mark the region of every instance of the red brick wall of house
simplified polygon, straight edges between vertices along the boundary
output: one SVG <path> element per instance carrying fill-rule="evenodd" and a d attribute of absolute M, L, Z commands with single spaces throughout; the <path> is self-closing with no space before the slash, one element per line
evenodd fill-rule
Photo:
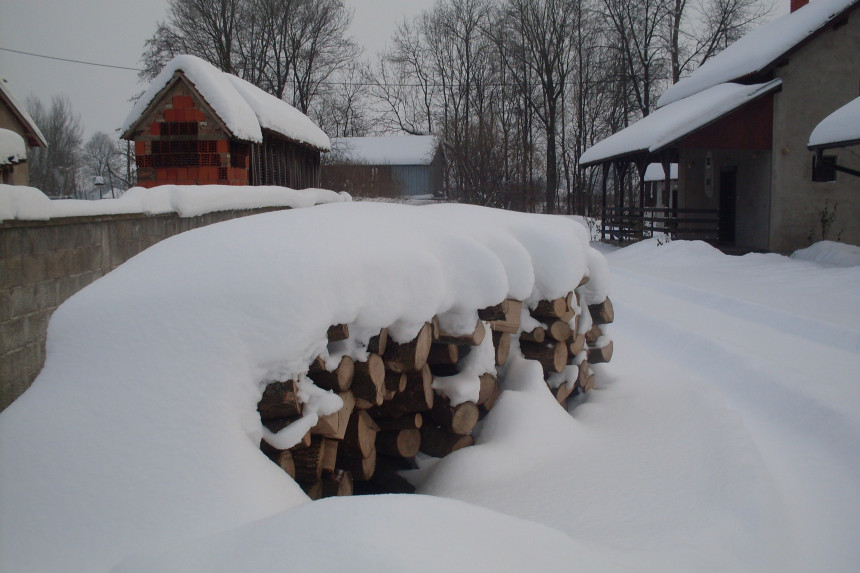
<path fill-rule="evenodd" d="M 135 136 L 135 149 L 138 186 L 151 187 L 164 184 L 195 185 L 220 184 L 227 185 L 249 185 L 249 175 L 248 144 L 230 141 L 218 122 L 183 81 L 177 81 L 157 105 L 150 109 L 141 123 Z"/>

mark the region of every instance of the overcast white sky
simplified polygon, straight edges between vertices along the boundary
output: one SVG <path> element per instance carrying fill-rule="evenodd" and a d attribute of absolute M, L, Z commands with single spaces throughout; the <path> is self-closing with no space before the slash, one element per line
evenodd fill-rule
<path fill-rule="evenodd" d="M 0 0 L 0 48 L 4 48 L 126 67 L 138 67 L 144 43 L 155 31 L 157 21 L 165 19 L 168 0 Z M 22 104 L 29 94 L 34 94 L 47 103 L 54 94 L 68 94 L 75 112 L 80 114 L 86 138 L 96 131 L 114 132 L 120 126 L 131 108 L 129 98 L 143 89 L 134 71 L 104 68 L 50 60 L 0 51 L 0 75 L 7 78 L 9 87 Z M 354 9 L 353 36 L 372 55 L 384 48 L 397 22 L 417 14 L 433 5 L 434 0 L 345 0 Z"/>

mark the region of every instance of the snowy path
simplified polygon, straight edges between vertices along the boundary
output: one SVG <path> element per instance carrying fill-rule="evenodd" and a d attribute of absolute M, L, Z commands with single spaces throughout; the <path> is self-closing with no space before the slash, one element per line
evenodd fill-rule
<path fill-rule="evenodd" d="M 504 393 L 478 440 L 478 446 L 430 471 L 420 491 L 454 497 L 556 527 L 582 542 L 596 544 L 606 569 L 644 571 L 856 571 L 860 556 L 860 429 L 858 373 L 860 369 L 860 270 L 821 267 L 776 256 L 726 257 L 701 245 L 680 243 L 659 248 L 647 245 L 606 254 L 613 273 L 613 297 L 617 321 L 610 329 L 617 350 L 611 364 L 599 367 L 599 388 L 573 407 L 568 421 L 557 420 L 552 402 L 523 387 Z M 516 419 L 523 410 L 531 410 L 529 427 Z M 548 444 L 541 444 L 541 432 L 559 436 Z M 509 370 L 508 379 L 527 378 Z"/>

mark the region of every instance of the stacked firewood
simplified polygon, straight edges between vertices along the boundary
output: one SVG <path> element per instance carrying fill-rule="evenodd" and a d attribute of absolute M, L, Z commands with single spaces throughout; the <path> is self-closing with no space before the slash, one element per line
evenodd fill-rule
<path fill-rule="evenodd" d="M 462 373 L 465 358 L 491 336 L 496 367 L 506 363 L 513 336 L 518 336 L 523 356 L 541 362 L 549 388 L 561 404 L 574 393 L 591 390 L 594 378 L 588 364 L 610 360 L 612 343 L 597 345 L 606 341 L 600 326 L 612 321 L 611 301 L 589 307 L 589 328 L 581 333 L 578 297 L 573 291 L 565 298 L 541 302 L 530 312 L 542 325 L 522 333 L 523 302 L 509 300 L 479 311 L 474 331 L 464 335 L 446 334 L 435 317 L 424 325 L 412 341 L 400 344 L 389 338 L 385 329 L 367 343 L 367 360 L 357 361 L 345 355 L 334 368 L 327 368 L 322 356 L 309 365 L 307 377 L 318 387 L 338 394 L 344 406 L 335 413 L 321 417 L 297 445 L 281 451 L 262 441 L 261 451 L 293 477 L 312 499 L 353 493 L 414 492 L 414 487 L 397 472 L 415 467 L 414 457 L 420 452 L 438 458 L 475 443 L 471 434 L 478 421 L 490 411 L 501 393 L 494 374 L 468 371 L 478 385 L 477 399 L 455 402 L 433 387 L 433 381 Z M 296 380 L 269 383 L 257 407 L 264 425 L 275 433 L 302 417 L 302 406 Z M 330 327 L 328 334 L 330 344 L 349 338 L 349 326 L 341 324 Z"/>

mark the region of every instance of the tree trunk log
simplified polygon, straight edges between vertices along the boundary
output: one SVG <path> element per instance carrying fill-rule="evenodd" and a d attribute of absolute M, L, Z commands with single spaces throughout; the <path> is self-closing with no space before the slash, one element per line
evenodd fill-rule
<path fill-rule="evenodd" d="M 379 432 L 376 437 L 376 447 L 378 454 L 407 458 L 413 457 L 418 453 L 421 439 L 421 435 L 419 429 L 403 429 L 403 430 L 384 432 Z"/>
<path fill-rule="evenodd" d="M 588 308 L 594 324 L 606 324 L 614 322 L 614 310 L 610 299 L 607 297 L 602 303 L 589 305 Z"/>
<path fill-rule="evenodd" d="M 510 334 L 502 332 L 494 332 L 492 333 L 495 352 L 495 362 L 496 366 L 504 366 L 506 363 L 510 352 L 511 336 Z"/>
<path fill-rule="evenodd" d="M 330 326 L 327 332 L 327 337 L 329 342 L 334 342 L 349 339 L 349 330 L 347 324 L 338 324 Z"/>
<path fill-rule="evenodd" d="M 295 478 L 296 472 L 295 465 L 292 454 L 289 450 L 278 450 L 261 439 L 260 449 L 264 454 L 284 471 L 292 477 Z"/>
<path fill-rule="evenodd" d="M 456 365 L 460 357 L 459 347 L 453 343 L 437 343 L 432 344 L 428 357 L 427 362 L 430 366 L 446 365 Z"/>
<path fill-rule="evenodd" d="M 571 328 L 567 321 L 557 320 L 550 323 L 548 330 L 551 338 L 556 341 L 563 343 L 567 342 L 571 334 Z"/>
<path fill-rule="evenodd" d="M 593 345 L 597 340 L 603 333 L 600 328 L 601 325 L 593 324 L 590 330 L 585 333 L 585 340 L 589 345 Z"/>
<path fill-rule="evenodd" d="M 503 305 L 504 319 L 494 320 L 489 324 L 492 331 L 503 332 L 511 334 L 518 332 L 520 325 L 520 317 L 522 309 L 522 302 L 511 299 L 507 299 L 501 304 Z M 480 310 L 479 315 L 480 318 Z"/>
<path fill-rule="evenodd" d="M 570 308 L 565 297 L 549 300 L 541 300 L 535 308 L 531 312 L 532 316 L 548 319 L 558 319 L 564 316 L 570 309 Z"/>
<path fill-rule="evenodd" d="M 574 338 L 574 341 L 569 344 L 569 348 L 570 356 L 574 357 L 583 351 L 585 347 L 585 336 L 581 334 L 577 334 Z"/>
<path fill-rule="evenodd" d="M 265 421 L 271 419 L 297 417 L 301 415 L 301 404 L 298 400 L 295 385 L 295 381 L 289 380 L 284 382 L 274 382 L 269 384 L 265 389 L 260 401 L 257 406 L 261 419 Z"/>
<path fill-rule="evenodd" d="M 422 436 L 420 450 L 428 455 L 435 457 L 443 457 L 459 449 L 470 446 L 474 444 L 474 438 L 470 435 L 459 435 L 450 433 L 431 425 L 425 425 L 422 429 Z"/>
<path fill-rule="evenodd" d="M 367 457 L 374 448 L 376 437 L 379 427 L 371 417 L 366 410 L 355 410 L 349 420 L 345 434 L 340 447 L 344 456 L 351 457 Z"/>
<path fill-rule="evenodd" d="M 323 459 L 325 455 L 326 439 L 319 437 L 314 437 L 311 441 L 311 445 L 306 447 L 296 446 L 290 450 L 295 464 L 295 478 L 298 482 L 306 484 L 311 484 L 321 478 L 323 467 Z"/>
<path fill-rule="evenodd" d="M 309 366 L 308 377 L 319 387 L 328 390 L 332 390 L 336 392 L 343 392 L 349 389 L 353 381 L 355 368 L 353 359 L 348 356 L 343 356 L 334 371 L 327 371 L 325 368 L 325 362 L 320 356 Z"/>
<path fill-rule="evenodd" d="M 342 408 L 336 412 L 325 416 L 321 416 L 316 424 L 311 430 L 312 434 L 334 439 L 343 439 L 350 418 L 355 408 L 355 399 L 351 391 L 338 393 L 344 404 Z"/>
<path fill-rule="evenodd" d="M 381 357 L 375 354 L 369 354 L 367 362 L 355 362 L 355 371 L 351 388 L 356 400 L 356 407 L 364 409 L 381 404 L 384 399 L 386 370 L 385 365 Z"/>
<path fill-rule="evenodd" d="M 373 475 L 375 470 L 377 459 L 377 454 L 375 448 L 365 457 L 356 457 L 349 455 L 338 456 L 338 467 L 351 472 L 353 478 L 359 480 L 369 480 Z"/>
<path fill-rule="evenodd" d="M 519 334 L 520 340 L 531 342 L 540 343 L 545 342 L 546 338 L 546 330 L 542 327 L 539 326 L 529 332 L 523 332 Z"/>
<path fill-rule="evenodd" d="M 375 417 L 395 417 L 410 413 L 427 411 L 431 409 L 434 401 L 434 392 L 432 388 L 433 378 L 429 366 L 425 364 L 420 370 L 407 372 L 407 382 L 405 390 L 396 394 L 392 400 L 384 402 L 381 406 L 371 408 L 370 413 Z"/>
<path fill-rule="evenodd" d="M 522 340 L 520 344 L 522 353 L 526 358 L 540 362 L 543 367 L 545 372 L 561 372 L 567 364 L 568 352 L 568 345 L 563 343 L 555 344 L 539 344 Z"/>
<path fill-rule="evenodd" d="M 419 412 L 407 414 L 397 417 L 386 417 L 374 418 L 381 431 L 397 431 L 407 429 L 420 429 L 423 423 L 423 415 Z"/>
<path fill-rule="evenodd" d="M 588 362 L 592 364 L 604 363 L 610 361 L 613 353 L 613 343 L 611 340 L 607 345 L 601 348 L 590 348 L 588 351 Z"/>
<path fill-rule="evenodd" d="M 369 353 L 373 353 L 382 356 L 385 352 L 388 340 L 387 328 L 382 328 L 379 334 L 370 338 L 367 349 Z"/>
<path fill-rule="evenodd" d="M 421 369 L 426 363 L 433 340 L 433 329 L 431 323 L 426 323 L 421 329 L 414 340 L 402 344 L 389 340 L 386 349 L 384 356 L 385 363 L 388 368 L 396 372 L 404 372 Z"/>
<path fill-rule="evenodd" d="M 347 496 L 351 496 L 354 492 L 352 475 L 349 471 L 337 469 L 330 473 L 325 473 L 322 478 L 322 497 Z"/>
<path fill-rule="evenodd" d="M 398 474 L 398 466 L 390 461 L 380 457 L 377 461 L 376 469 L 368 485 L 367 493 L 384 493 L 407 494 L 415 493 L 415 487 L 407 480 Z"/>
<path fill-rule="evenodd" d="M 434 421 L 445 430 L 455 434 L 462 435 L 469 434 L 476 424 L 479 418 L 479 412 L 477 406 L 474 402 L 464 402 L 456 406 L 451 406 L 448 398 L 437 396 L 431 411 L 431 415 Z"/>

